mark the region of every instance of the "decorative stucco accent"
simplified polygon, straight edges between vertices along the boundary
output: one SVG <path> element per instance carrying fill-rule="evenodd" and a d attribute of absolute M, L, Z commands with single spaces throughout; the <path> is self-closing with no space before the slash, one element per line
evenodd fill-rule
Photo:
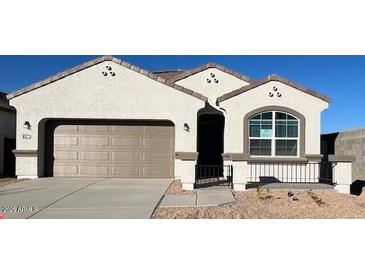
<path fill-rule="evenodd" d="M 198 156 L 199 153 L 197 152 L 175 152 L 175 159 L 185 160 L 189 160 L 194 161 L 192 160 L 197 160 Z"/>
<path fill-rule="evenodd" d="M 223 160 L 228 161 L 238 162 L 261 163 L 307 163 L 309 159 L 305 157 L 303 159 L 302 157 L 298 158 L 290 158 L 270 157 L 254 157 L 244 153 L 224 153 L 223 155 L 222 153 L 223 159 Z"/>
<path fill-rule="evenodd" d="M 37 155 L 38 151 L 36 150 L 12 150 L 13 154 L 17 157 L 37 157 Z"/>
<path fill-rule="evenodd" d="M 250 155 L 249 155 L 242 153 L 224 153 L 222 154 L 223 160 L 228 161 L 246 161 L 250 159 Z"/>
<path fill-rule="evenodd" d="M 253 89 L 257 87 L 272 81 L 277 81 L 281 83 L 285 84 L 291 87 L 318 98 L 330 104 L 331 100 L 328 96 L 327 96 L 318 92 L 309 89 L 305 87 L 298 84 L 292 82 L 280 76 L 276 75 L 272 74 L 274 75 L 270 75 L 265 79 L 260 80 L 256 81 L 252 81 L 249 85 L 242 87 L 238 89 L 225 94 L 217 98 L 217 102 L 219 105 L 219 103 L 229 99 L 236 96 Z"/>
<path fill-rule="evenodd" d="M 110 61 L 132 70 L 152 79 L 187 94 L 206 102 L 208 98 L 197 92 L 169 82 L 165 79 L 160 76 L 131 64 L 121 60 L 112 56 L 104 56 L 82 64 L 72 68 L 41 81 L 21 89 L 7 95 L 7 99 L 9 100 L 22 95 L 31 91 L 52 83 L 75 73 L 79 72 L 92 66 L 96 65 L 105 61 Z"/>
<path fill-rule="evenodd" d="M 310 161 L 321 161 L 323 157 L 323 155 L 321 154 L 305 154 L 304 157 L 308 159 Z"/>
<path fill-rule="evenodd" d="M 328 160 L 331 162 L 354 162 L 356 158 L 354 155 L 328 155 Z"/>
<path fill-rule="evenodd" d="M 300 113 L 292 109 L 286 107 L 280 106 L 266 106 L 254 110 L 250 112 L 245 115 L 243 121 L 244 125 L 243 130 L 244 130 L 243 134 L 244 138 L 244 154 L 250 155 L 249 154 L 249 145 L 248 138 L 249 140 L 248 129 L 249 125 L 248 124 L 248 119 L 254 115 L 262 112 L 271 111 L 280 111 L 285 112 L 294 116 L 299 119 L 300 123 L 299 144 L 299 157 L 301 158 L 305 158 L 305 130 L 306 124 L 305 117 Z M 274 159 L 274 156 L 270 158 Z"/>
<path fill-rule="evenodd" d="M 190 76 L 210 68 L 214 68 L 231 75 L 236 77 L 247 82 L 251 82 L 251 79 L 248 77 L 225 67 L 224 66 L 213 63 L 208 63 L 193 69 L 180 73 L 177 75 L 169 79 L 168 82 L 169 82 L 173 83 L 186 78 Z"/>
<path fill-rule="evenodd" d="M 308 163 L 308 159 L 304 158 L 286 158 L 268 157 L 251 157 L 248 160 L 249 163 L 299 163 Z"/>

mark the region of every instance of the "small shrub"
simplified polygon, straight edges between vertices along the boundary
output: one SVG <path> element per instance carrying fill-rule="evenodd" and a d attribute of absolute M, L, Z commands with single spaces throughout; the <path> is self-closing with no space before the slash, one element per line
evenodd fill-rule
<path fill-rule="evenodd" d="M 324 201 L 320 198 L 314 193 L 312 192 L 312 188 L 311 190 L 307 191 L 307 193 L 314 201 L 318 206 L 320 206 L 324 204 Z"/>
<path fill-rule="evenodd" d="M 266 195 L 264 194 L 261 186 L 258 186 L 257 189 L 257 194 L 259 199 L 262 200 L 267 200 L 273 198 L 273 197 L 274 196 L 270 195 L 270 191 L 267 187 L 266 190 Z"/>

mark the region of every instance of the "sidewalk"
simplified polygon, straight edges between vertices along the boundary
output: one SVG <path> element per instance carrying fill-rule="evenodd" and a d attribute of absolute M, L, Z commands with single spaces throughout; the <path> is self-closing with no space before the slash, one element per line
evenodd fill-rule
<path fill-rule="evenodd" d="M 190 195 L 165 195 L 160 204 L 159 207 L 184 207 L 205 206 L 216 206 L 236 201 L 229 188 L 208 188 L 206 189 L 199 189 L 194 193 Z"/>

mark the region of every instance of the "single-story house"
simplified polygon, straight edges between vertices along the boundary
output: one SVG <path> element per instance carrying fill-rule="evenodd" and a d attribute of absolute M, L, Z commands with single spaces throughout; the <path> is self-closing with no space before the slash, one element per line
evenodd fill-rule
<path fill-rule="evenodd" d="M 261 80 L 254 80 L 217 64 L 208 64 L 189 70 L 150 72 L 114 57 L 105 56 L 83 64 L 7 95 L 11 105 L 17 109 L 17 124 L 16 171 L 18 178 L 35 178 L 44 176 L 73 177 L 179 178 L 185 189 L 193 189 L 197 182 L 197 178 L 208 178 L 210 174 L 220 180 L 229 179 L 236 190 L 244 190 L 249 183 L 259 183 L 263 180 L 275 177 L 279 181 L 318 182 L 320 156 L 320 123 L 321 112 L 328 108 L 330 100 L 327 96 L 308 89 L 276 75 L 270 75 Z"/>
<path fill-rule="evenodd" d="M 14 176 L 14 171 L 15 161 L 14 156 L 12 153 L 13 148 L 15 148 L 15 135 L 16 131 L 15 126 L 16 118 L 15 109 L 9 105 L 8 101 L 6 98 L 6 94 L 0 91 L 0 176 Z"/>

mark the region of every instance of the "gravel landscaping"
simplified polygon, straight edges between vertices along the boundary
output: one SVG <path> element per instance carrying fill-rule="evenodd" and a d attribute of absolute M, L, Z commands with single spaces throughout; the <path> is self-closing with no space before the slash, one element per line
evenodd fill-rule
<path fill-rule="evenodd" d="M 180 180 L 176 180 L 170 185 L 165 194 L 168 195 L 192 195 L 196 194 L 196 191 L 190 191 L 184 190 L 182 189 L 182 185 Z"/>
<path fill-rule="evenodd" d="M 272 191 L 264 189 L 259 191 L 254 190 L 242 192 L 233 192 L 236 201 L 225 205 L 210 207 L 195 207 L 173 208 L 157 208 L 152 216 L 155 219 L 171 218 L 186 219 L 228 219 L 242 218 L 259 219 L 266 218 L 270 219 L 307 218 L 365 218 L 365 195 L 355 196 L 346 194 L 342 194 L 329 190 L 277 191 L 279 190 Z"/>

